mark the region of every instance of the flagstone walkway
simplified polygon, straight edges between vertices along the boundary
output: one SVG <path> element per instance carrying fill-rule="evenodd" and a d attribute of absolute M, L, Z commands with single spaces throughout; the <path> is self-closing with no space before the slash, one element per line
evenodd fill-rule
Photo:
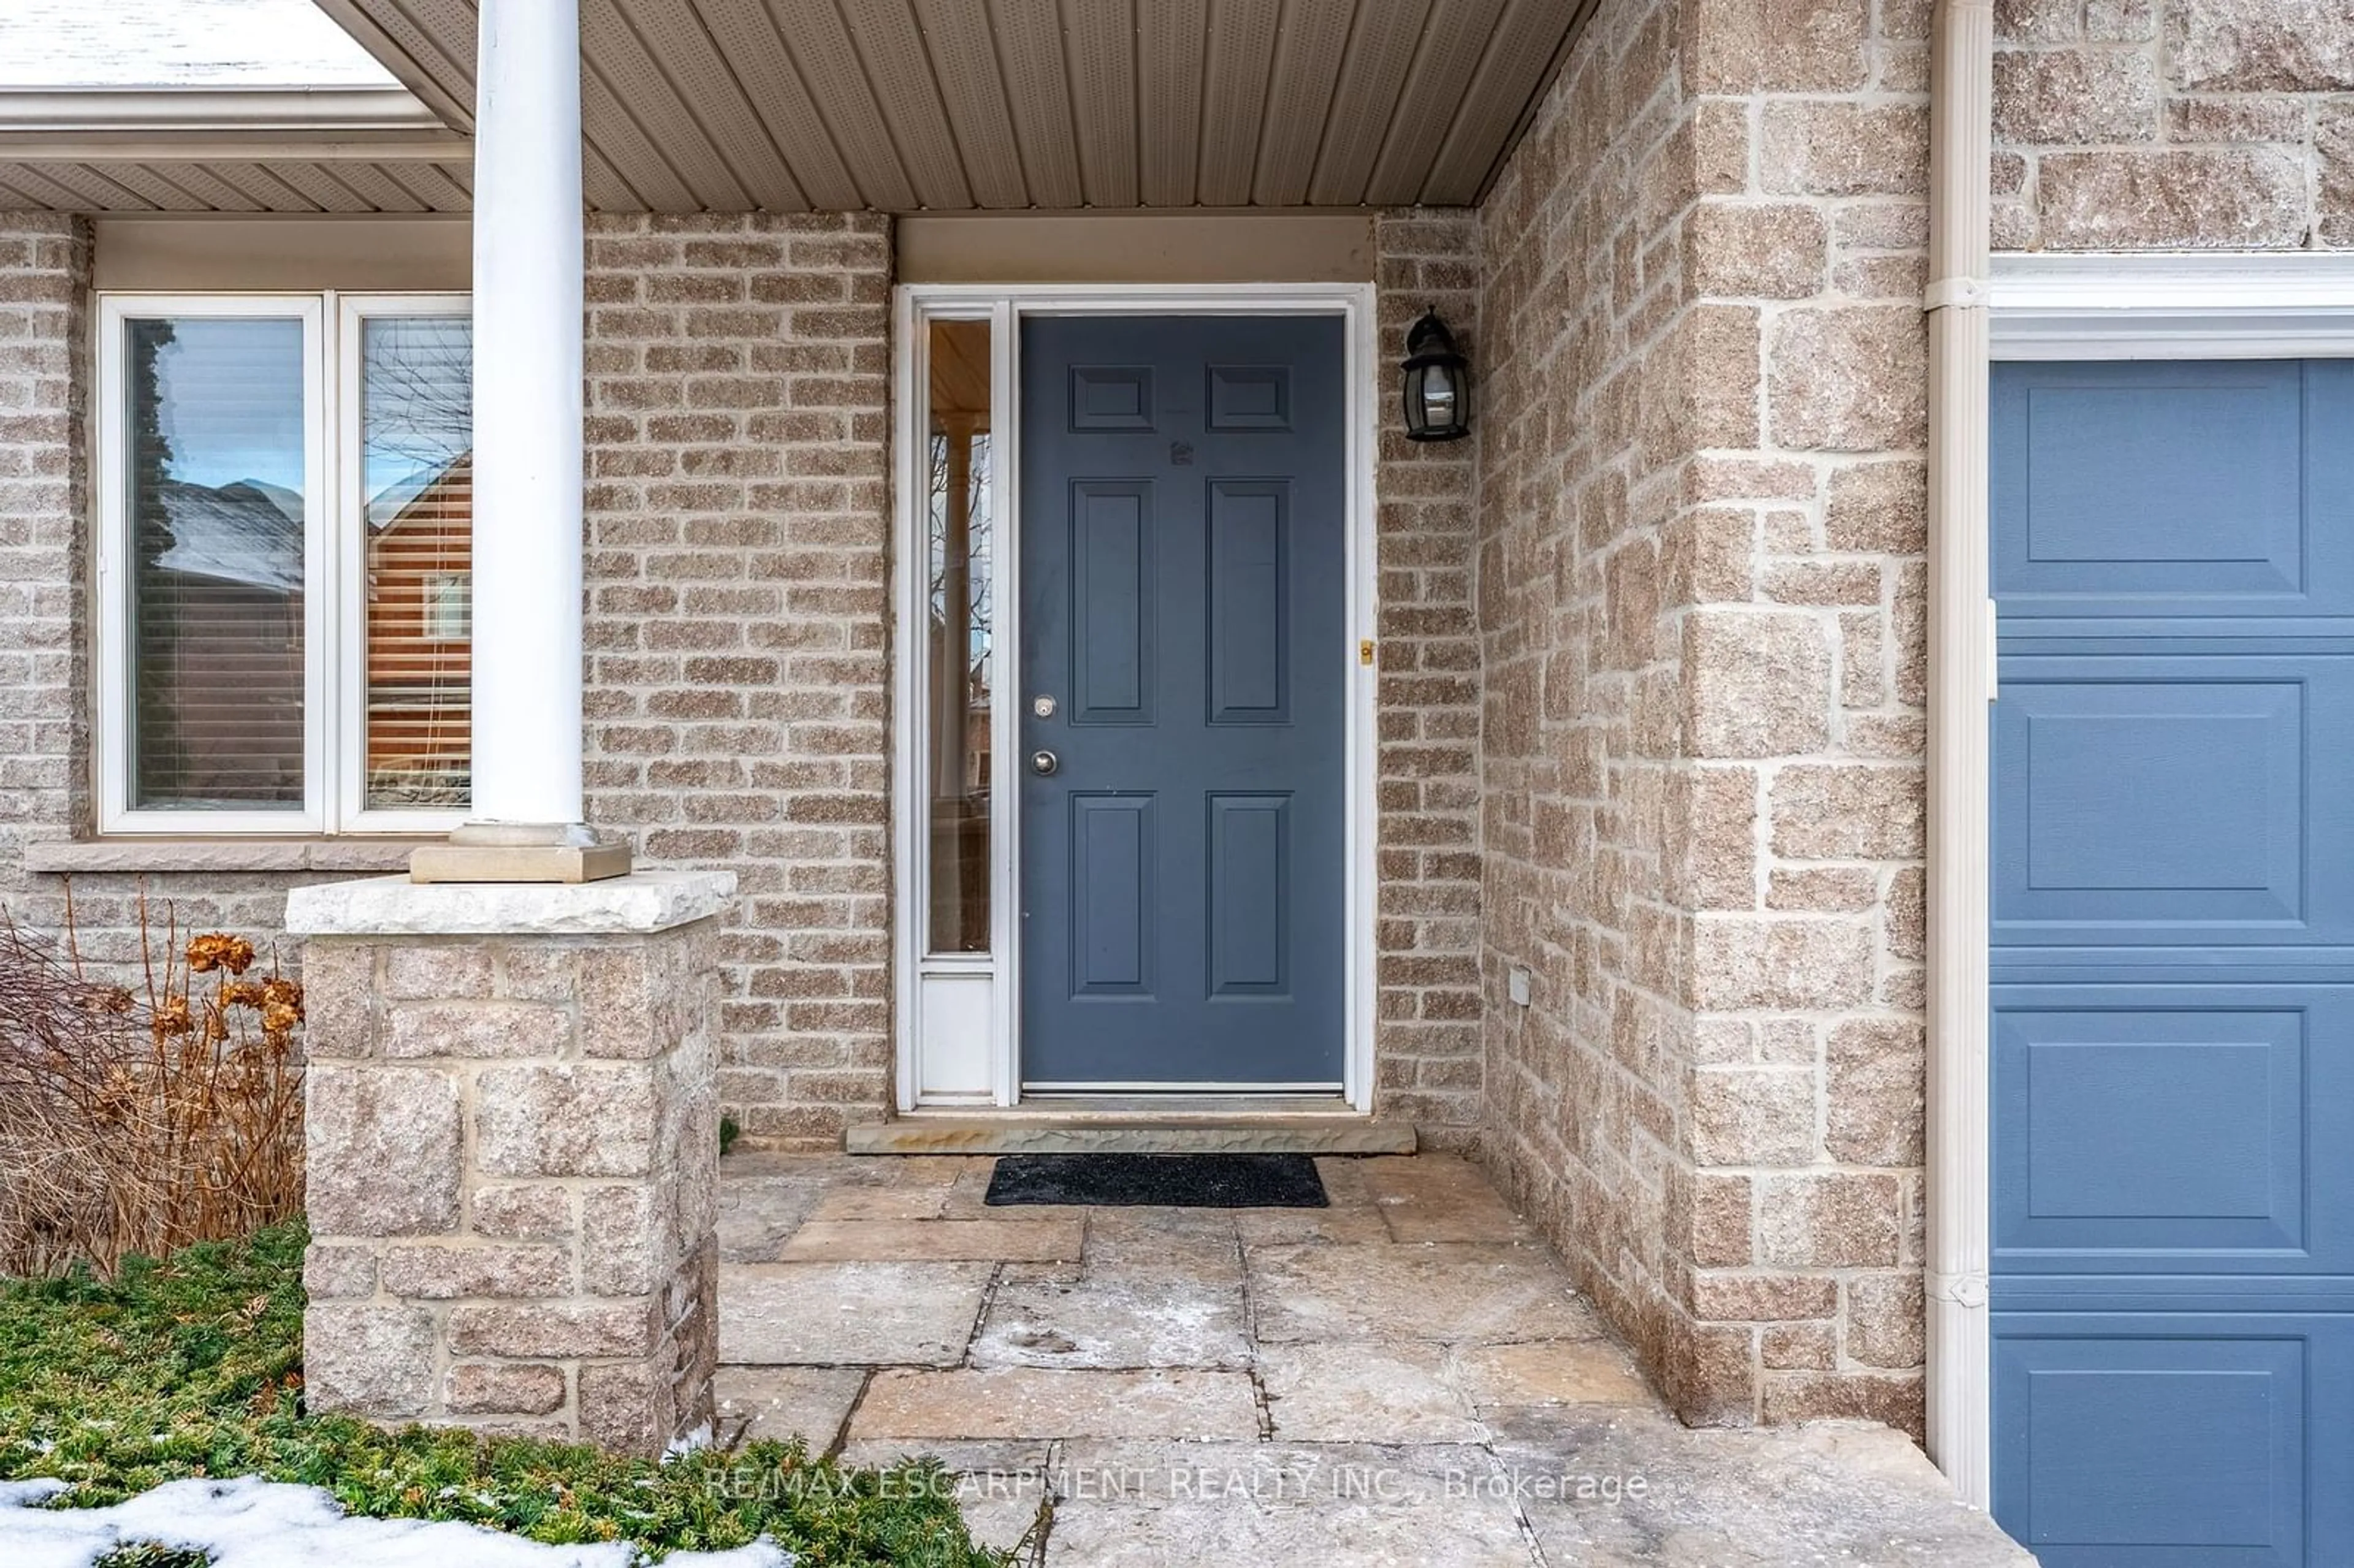
<path fill-rule="evenodd" d="M 1445 1156 L 1320 1160 L 1332 1207 L 1322 1210 L 987 1208 L 988 1159 L 741 1156 L 722 1162 L 721 1437 L 792 1436 L 859 1464 L 933 1454 L 953 1472 L 977 1536 L 1053 1568 L 1190 1564 L 1550 1568 L 1751 1568 L 1816 1563 L 1989 1568 L 2032 1563 L 1982 1516 L 1961 1507 L 1909 1439 L 1872 1424 L 1833 1423 L 1756 1432 L 1688 1431 L 1671 1417 L 1543 1243 L 1467 1161 Z"/>

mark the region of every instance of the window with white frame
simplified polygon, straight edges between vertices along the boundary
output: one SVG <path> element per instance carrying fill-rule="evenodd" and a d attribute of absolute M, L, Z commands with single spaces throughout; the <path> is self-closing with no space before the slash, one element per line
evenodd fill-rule
<path fill-rule="evenodd" d="M 470 636 L 471 603 L 471 578 L 466 572 L 434 572 L 424 577 L 422 636 L 429 641 L 451 642 L 466 641 Z"/>
<path fill-rule="evenodd" d="M 101 297 L 99 314 L 100 824 L 102 832 L 206 833 L 438 831 L 461 818 L 471 792 L 472 340 L 468 300 L 451 295 L 325 294 Z"/>

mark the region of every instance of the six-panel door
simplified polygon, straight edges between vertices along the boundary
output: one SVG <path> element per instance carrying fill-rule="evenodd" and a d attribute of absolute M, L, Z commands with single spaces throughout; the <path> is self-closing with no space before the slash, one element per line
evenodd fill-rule
<path fill-rule="evenodd" d="M 1342 327 L 1338 317 L 1094 317 L 1029 318 L 1022 328 L 1021 587 L 1021 1076 L 1029 1089 L 1189 1086 L 1340 1089 L 1344 1052 L 1345 854 L 1346 508 Z"/>
<path fill-rule="evenodd" d="M 2050 1568 L 2240 1568 L 2354 1563 L 2354 364 L 2282 361 L 1998 366 L 1993 385 L 1993 584 L 1999 609 L 1999 695 L 1993 713 L 1992 1281 L 1996 1517 Z"/>

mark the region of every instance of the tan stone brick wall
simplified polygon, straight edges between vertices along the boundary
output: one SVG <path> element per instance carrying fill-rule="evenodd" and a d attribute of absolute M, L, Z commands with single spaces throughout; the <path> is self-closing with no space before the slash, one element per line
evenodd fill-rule
<path fill-rule="evenodd" d="M 1679 79 L 1674 4 L 1613 0 L 1588 25 L 1552 94 L 1482 209 L 1484 344 L 1477 407 L 1479 455 L 1478 615 L 1482 652 L 1483 895 L 1487 1152 L 1507 1191 L 1537 1219 L 1578 1277 L 1655 1372 L 1673 1376 L 1687 1335 L 1671 1297 L 1702 1222 L 1694 1216 L 1681 1082 L 1693 1029 L 1684 972 L 1691 939 L 1681 846 L 1690 809 L 1677 789 L 1682 652 L 1676 609 L 1693 573 L 1716 569 L 1682 521 L 1682 483 L 1700 429 L 1724 400 L 1695 397 L 1694 354 L 1719 364 L 1716 321 L 1691 309 L 1683 282 L 1683 234 L 1703 129 Z M 1507 1000 L 1511 969 L 1529 971 L 1532 1005 Z"/>
<path fill-rule="evenodd" d="M 888 220 L 830 216 L 592 219 L 589 246 L 587 740 L 590 820 L 633 835 L 644 864 L 723 865 L 742 874 L 741 927 L 724 938 L 724 1091 L 755 1139 L 831 1145 L 846 1118 L 881 1116 L 888 1103 L 885 618 Z M 299 955 L 280 941 L 287 888 L 338 874 L 332 852 L 257 857 L 249 848 L 179 854 L 186 870 L 81 872 L 69 879 L 25 870 L 26 843 L 87 837 L 95 817 L 90 794 L 86 448 L 89 228 L 66 217 L 0 215 L 0 906 L 36 933 L 58 929 L 69 887 L 85 955 L 101 963 L 135 965 L 142 892 L 157 931 L 229 928 L 274 945 L 291 968 Z"/>
<path fill-rule="evenodd" d="M 1925 281 L 1928 6 L 1882 0 L 1812 0 L 1769 8 L 1762 37 L 1741 5 L 1698 7 L 1702 116 L 1745 114 L 1754 138 L 1749 166 L 1703 171 L 1690 260 L 1702 312 L 1723 313 L 1731 368 L 1758 394 L 1692 466 L 1685 496 L 1723 546 L 1718 575 L 1696 580 L 1683 632 L 1695 869 L 1690 994 L 1697 1014 L 1688 1091 L 1695 1216 L 1723 1224 L 1702 1232 L 1677 1294 L 1692 1324 L 1691 1408 L 1721 1418 L 1869 1415 L 1918 1432 L 1922 1423 L 1923 948 L 1926 365 L 1920 291 Z M 1739 233 L 1712 234 L 1715 214 L 1774 212 L 1791 235 L 1772 269 L 1712 260 Z"/>
<path fill-rule="evenodd" d="M 1426 309 L 1436 309 L 1475 366 L 1479 359 L 1479 216 L 1463 209 L 1405 209 L 1378 215 L 1375 225 L 1380 351 L 1374 367 L 1380 434 L 1378 468 L 1379 731 L 1377 1114 L 1415 1121 L 1426 1147 L 1469 1148 L 1480 1120 L 1479 774 L 1479 652 L 1475 625 L 1477 440 L 1416 444 L 1403 435 L 1398 375 L 1406 333 Z"/>
<path fill-rule="evenodd" d="M 876 215 L 594 217 L 588 234 L 587 758 L 590 821 L 635 833 L 643 863 L 736 870 L 741 895 L 721 946 L 720 1094 L 752 1144 L 837 1146 L 845 1123 L 885 1116 L 892 1097 L 889 999 L 888 352 L 889 220 Z"/>
<path fill-rule="evenodd" d="M 1739 1421 L 1850 1413 L 1920 1425 L 1921 828 L 1924 350 L 1918 300 L 1925 230 L 1925 7 L 1824 0 L 1789 6 L 1721 0 L 1667 6 L 1621 0 L 1599 12 L 1486 209 L 1487 320 L 1565 324 L 1490 345 L 1481 497 L 1490 1153 L 1691 1420 Z M 1511 967 L 1532 970 L 1533 1006 L 1505 1000 Z"/>
<path fill-rule="evenodd" d="M 0 213 L 0 898 L 17 894 L 21 847 L 29 838 L 89 820 L 80 764 L 88 747 L 85 709 L 76 694 L 87 685 L 82 597 L 85 561 L 80 520 L 88 500 L 87 451 L 80 438 L 89 395 L 87 304 L 91 238 L 88 223 L 59 215 Z"/>
<path fill-rule="evenodd" d="M 2354 247 L 2354 15 L 2332 0 L 2002 0 L 1996 7 L 1994 245 L 2008 249 L 2281 249 Z"/>
<path fill-rule="evenodd" d="M 883 1117 L 890 1102 L 887 646 L 889 221 L 875 215 L 592 218 L 588 264 L 587 752 L 589 820 L 636 837 L 642 863 L 728 867 L 743 878 L 735 926 L 722 938 L 721 1094 L 754 1144 L 832 1147 L 848 1121 Z M 1378 1097 L 1384 1114 L 1414 1118 L 1434 1145 L 1468 1145 L 1479 1122 L 1477 646 L 1471 624 L 1473 445 L 1416 447 L 1395 433 L 1395 366 L 1410 319 L 1436 305 L 1468 343 L 1476 338 L 1478 223 L 1469 212 L 1416 210 L 1383 216 L 1381 513 L 1381 854 Z M 71 218 L 0 216 L 0 903 L 28 929 L 53 932 L 62 921 L 67 879 L 25 870 L 26 843 L 87 837 L 91 825 L 85 435 L 90 231 Z M 391 867 L 327 850 L 179 852 L 180 870 L 87 870 L 70 879 L 86 954 L 101 963 L 135 963 L 142 889 L 156 921 L 277 938 L 290 885 Z"/>
<path fill-rule="evenodd" d="M 717 922 L 709 918 L 652 935 L 316 938 L 307 944 L 307 1114 L 306 1396 L 312 1406 L 398 1425 L 418 1420 L 650 1453 L 710 1422 L 716 1344 L 718 1116 L 714 1048 Z"/>
<path fill-rule="evenodd" d="M 89 304 L 92 241 L 88 221 L 61 214 L 0 214 L 0 908 L 27 931 L 50 934 L 62 924 L 69 885 L 63 879 L 26 870 L 26 847 L 88 835 L 95 818 L 90 770 L 90 562 L 88 518 L 91 504 L 87 426 L 91 376 Z M 140 891 L 147 888 L 157 937 L 175 920 L 180 931 L 228 927 L 268 941 L 282 927 L 285 876 L 239 873 L 188 877 L 94 873 L 73 878 L 71 891 L 84 955 L 95 963 L 131 966 L 138 959 Z"/>

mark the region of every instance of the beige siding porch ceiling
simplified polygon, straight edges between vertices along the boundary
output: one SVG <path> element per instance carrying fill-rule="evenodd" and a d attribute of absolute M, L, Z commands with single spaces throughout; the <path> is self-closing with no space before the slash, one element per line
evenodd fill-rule
<path fill-rule="evenodd" d="M 471 208 L 471 139 L 444 123 L 441 114 L 402 87 L 388 82 L 333 88 L 254 84 L 0 89 L 0 209 L 126 213 L 459 213 Z"/>
<path fill-rule="evenodd" d="M 1486 190 L 1591 0 L 582 0 L 587 196 L 598 210 L 951 210 L 1470 204 Z M 471 0 L 317 0 L 416 94 L 461 130 L 471 122 L 476 16 Z"/>
<path fill-rule="evenodd" d="M 0 210 L 46 210 L 100 213 L 285 213 L 398 214 L 462 213 L 471 209 L 471 162 L 463 157 L 239 158 L 234 146 L 220 147 L 218 157 L 128 156 L 99 148 L 82 158 L 16 160 L 0 145 Z"/>

